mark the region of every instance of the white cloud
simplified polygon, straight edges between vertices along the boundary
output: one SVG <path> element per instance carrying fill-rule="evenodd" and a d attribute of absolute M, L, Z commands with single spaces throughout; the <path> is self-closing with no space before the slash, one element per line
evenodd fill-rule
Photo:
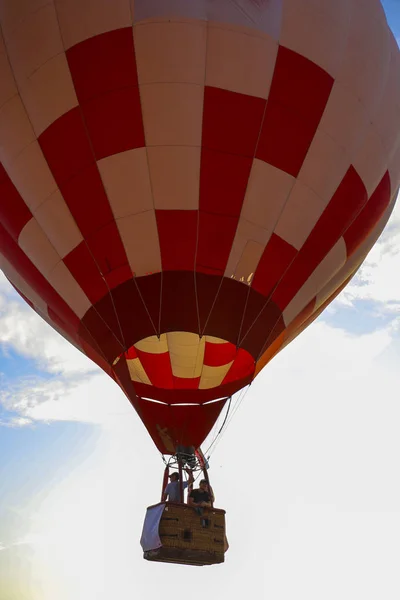
<path fill-rule="evenodd" d="M 40 368 L 50 373 L 78 374 L 98 370 L 97 366 L 56 332 L 25 303 L 13 289 L 0 271 L 0 345 L 6 354 L 8 348 L 14 349 L 21 356 L 35 360 Z"/>

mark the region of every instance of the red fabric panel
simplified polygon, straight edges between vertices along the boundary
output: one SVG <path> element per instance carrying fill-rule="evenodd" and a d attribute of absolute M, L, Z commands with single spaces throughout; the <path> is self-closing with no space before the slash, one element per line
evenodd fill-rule
<path fill-rule="evenodd" d="M 100 95 L 112 90 L 125 88 L 134 85 L 138 85 L 132 28 L 128 27 L 97 35 L 75 45 L 66 52 L 68 62 L 79 102 L 83 103 L 95 96 Z"/>
<path fill-rule="evenodd" d="M 96 97 L 81 106 L 96 159 L 99 160 L 105 157 L 131 149 L 145 146 L 145 141 L 140 99 L 138 86 L 113 91 L 101 96 Z"/>
<path fill-rule="evenodd" d="M 217 367 L 228 364 L 235 359 L 237 353 L 237 349 L 235 345 L 229 342 L 225 343 L 218 344 L 206 341 L 205 346 L 204 365 L 213 367 Z"/>
<path fill-rule="evenodd" d="M 112 297 L 110 293 L 107 293 L 100 301 L 96 303 L 96 311 L 99 317 L 103 320 L 105 324 L 110 330 L 114 336 L 125 349 L 127 346 L 124 339 L 120 325 L 118 316 L 116 312 Z"/>
<path fill-rule="evenodd" d="M 239 217 L 242 207 L 247 187 L 252 165 L 252 158 L 245 157 L 227 153 L 223 153 L 203 148 L 201 157 L 200 190 L 199 206 L 201 211 Z"/>
<path fill-rule="evenodd" d="M 67 51 L 67 57 L 77 94 L 84 116 L 95 155 L 97 160 L 107 156 L 133 148 L 145 146 L 133 37 L 132 28 L 125 28 L 98 35 L 78 44 Z"/>
<path fill-rule="evenodd" d="M 9 234 L 0 221 L 0 251 L 14 267 L 20 275 L 37 294 L 42 298 L 45 303 L 57 313 L 62 320 L 69 324 L 77 332 L 80 322 L 77 316 L 43 276 L 33 264 Z"/>
<path fill-rule="evenodd" d="M 299 115 L 293 110 L 272 101 L 268 101 L 265 118 L 257 149 L 256 158 L 257 158 L 295 177 L 297 177 L 306 156 L 315 133 L 315 129 L 303 116 Z"/>
<path fill-rule="evenodd" d="M 277 283 L 296 256 L 297 250 L 280 237 L 273 233 L 268 243 L 265 248 L 256 270 L 251 287 L 267 297 L 268 297 L 273 290 Z"/>
<path fill-rule="evenodd" d="M 153 386 L 169 389 L 173 389 L 173 378 L 169 354 L 168 352 L 156 354 L 144 352 L 136 348 L 137 355 L 143 367 Z"/>
<path fill-rule="evenodd" d="M 62 260 L 93 305 L 109 292 L 94 259 L 87 246 L 86 242 L 82 241 L 79 245 L 72 250 L 66 257 Z"/>
<path fill-rule="evenodd" d="M 111 364 L 114 362 L 115 358 L 121 355 L 125 349 L 123 345 L 111 330 L 107 324 L 95 310 L 89 310 L 84 316 L 79 334 L 87 339 L 84 329 L 91 335 L 95 343 L 99 347 L 107 362 Z"/>
<path fill-rule="evenodd" d="M 296 177 L 300 169 L 326 106 L 334 81 L 332 77 L 316 64 L 303 56 L 280 45 L 278 53 L 264 120 L 256 154 L 258 158 Z"/>
<path fill-rule="evenodd" d="M 329 204 L 323 213 L 298 254 L 279 284 L 272 297 L 273 301 L 277 303 L 283 311 L 318 265 L 331 249 L 360 212 L 367 200 L 367 194 L 364 184 L 355 169 L 351 166 L 342 181 Z"/>
<path fill-rule="evenodd" d="M 180 404 L 184 403 L 197 404 L 202 404 L 220 398 L 229 397 L 246 385 L 252 381 L 252 374 L 242 379 L 234 381 L 215 388 L 205 389 L 166 389 L 154 387 L 153 385 L 147 385 L 142 383 L 134 382 L 136 392 L 139 396 L 153 399 L 170 404 Z M 121 361 L 115 366 L 117 367 Z"/>
<path fill-rule="evenodd" d="M 194 270 L 195 262 L 197 231 L 198 211 L 194 210 L 157 210 L 156 215 L 163 271 L 164 270 Z"/>
<path fill-rule="evenodd" d="M 173 383 L 174 389 L 187 389 L 194 390 L 198 389 L 198 388 L 200 381 L 200 377 L 192 378 L 182 378 L 175 376 L 173 376 Z"/>
<path fill-rule="evenodd" d="M 202 327 L 202 333 L 208 335 L 213 335 L 222 339 L 230 342 L 236 347 L 243 317 L 243 313 L 245 308 L 250 288 L 248 286 L 238 282 L 231 278 L 224 277 L 221 281 L 213 301 L 213 305 L 208 314 L 203 316 L 208 320 Z M 199 292 L 203 291 L 198 287 Z M 199 298 L 203 297 L 199 293 Z"/>
<path fill-rule="evenodd" d="M 238 218 L 204 212 L 200 210 L 199 217 L 199 229 L 198 248 L 196 260 L 196 270 L 204 273 L 217 274 L 223 275 L 229 256 L 236 231 Z"/>
<path fill-rule="evenodd" d="M 71 178 L 59 188 L 83 236 L 86 237 L 112 221 L 114 221 L 114 217 L 96 164 L 93 160 L 93 163 L 82 170 L 75 177 Z"/>
<path fill-rule="evenodd" d="M 250 374 L 252 377 L 255 369 L 255 362 L 253 357 L 245 350 L 239 348 L 234 362 L 223 380 L 222 385 L 239 380 L 249 376 Z"/>
<path fill-rule="evenodd" d="M 19 235 L 23 228 L 32 217 L 32 213 L 21 196 L 1 163 L 0 164 L 0 222 L 12 237 L 17 240 Z"/>
<path fill-rule="evenodd" d="M 128 260 L 119 233 L 116 223 L 112 221 L 86 239 L 89 248 L 102 274 L 105 275 L 128 264 Z"/>
<path fill-rule="evenodd" d="M 125 264 L 115 268 L 111 271 L 107 273 L 103 273 L 104 277 L 109 288 L 111 290 L 116 287 L 128 280 L 132 279 L 132 272 L 129 264 Z"/>
<path fill-rule="evenodd" d="M 162 275 L 161 319 L 160 322 L 160 329 L 162 332 L 181 331 L 197 332 L 199 327 L 198 323 L 196 297 L 195 290 L 195 280 L 193 272 L 183 271 L 165 271 Z"/>
<path fill-rule="evenodd" d="M 38 140 L 45 157 L 59 188 L 60 186 L 86 167 L 95 162 L 93 154 L 79 107 L 75 107 L 51 124 L 40 136 Z M 86 196 L 85 200 L 87 203 L 88 199 Z"/>
<path fill-rule="evenodd" d="M 111 294 L 113 302 L 125 343 L 125 349 L 129 348 L 136 342 L 149 336 L 153 335 L 157 332 L 154 327 L 150 319 L 138 290 L 135 280 L 130 279 L 125 282 L 116 288 L 112 290 Z M 160 296 L 158 292 L 157 300 L 160 301 Z M 158 322 L 154 325 L 158 328 Z"/>
<path fill-rule="evenodd" d="M 349 258 L 367 237 L 378 222 L 388 206 L 391 198 L 391 185 L 389 173 L 387 171 L 369 200 L 361 212 L 352 223 L 343 236 L 346 243 L 347 253 Z"/>
<path fill-rule="evenodd" d="M 251 353 L 252 355 L 256 354 L 256 361 L 259 359 L 265 348 L 272 344 L 275 340 L 285 329 L 285 324 L 281 315 L 276 318 L 276 307 L 269 301 L 258 318 L 255 323 L 247 333 L 245 338 L 241 342 L 241 347 Z"/>
<path fill-rule="evenodd" d="M 265 99 L 246 95 L 228 90 L 206 86 L 204 92 L 203 127 L 202 146 L 206 148 L 253 158 L 255 151 L 266 103 Z"/>
<path fill-rule="evenodd" d="M 134 359 L 138 357 L 136 350 L 134 346 L 131 346 L 124 354 L 125 358 L 128 359 Z"/>
<path fill-rule="evenodd" d="M 225 400 L 202 406 L 169 406 L 136 398 L 135 402 L 139 414 L 158 449 L 164 454 L 174 454 L 178 445 L 199 447 L 211 430 L 225 404 Z"/>

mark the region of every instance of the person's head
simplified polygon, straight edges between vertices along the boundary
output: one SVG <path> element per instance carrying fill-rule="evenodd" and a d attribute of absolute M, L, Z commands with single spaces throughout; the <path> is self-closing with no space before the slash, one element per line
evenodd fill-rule
<path fill-rule="evenodd" d="M 175 482 L 179 481 L 179 473 L 176 472 L 172 473 L 169 477 L 171 482 Z"/>
<path fill-rule="evenodd" d="M 202 479 L 201 481 L 200 479 L 199 488 L 203 491 L 208 491 L 208 484 L 206 479 Z"/>

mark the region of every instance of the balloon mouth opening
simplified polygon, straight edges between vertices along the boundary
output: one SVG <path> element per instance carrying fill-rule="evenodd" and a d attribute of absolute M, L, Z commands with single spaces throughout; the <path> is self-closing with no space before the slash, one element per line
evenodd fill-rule
<path fill-rule="evenodd" d="M 208 335 L 200 336 L 192 332 L 181 331 L 163 333 L 159 336 L 149 336 L 137 342 L 117 357 L 112 364 L 113 368 L 117 368 L 121 360 L 126 363 L 132 382 L 167 389 L 206 390 L 244 379 L 254 373 L 255 367 L 254 357 L 247 351 L 221 338 Z"/>

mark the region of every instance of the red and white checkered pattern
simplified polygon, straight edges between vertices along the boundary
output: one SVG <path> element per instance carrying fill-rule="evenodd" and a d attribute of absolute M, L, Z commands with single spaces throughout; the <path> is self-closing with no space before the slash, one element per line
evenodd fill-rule
<path fill-rule="evenodd" d="M 25 299 L 45 319 L 115 378 L 135 404 L 135 393 L 171 404 L 185 402 L 202 404 L 240 389 L 284 346 L 312 321 L 356 271 L 389 218 L 400 181 L 400 54 L 378 0 L 196 0 L 115 0 L 106 3 L 95 0 L 2 0 L 0 6 L 0 267 Z M 221 345 L 218 364 L 206 363 L 207 347 Z M 152 343 L 164 351 L 145 350 Z M 186 354 L 183 339 L 192 340 Z"/>

